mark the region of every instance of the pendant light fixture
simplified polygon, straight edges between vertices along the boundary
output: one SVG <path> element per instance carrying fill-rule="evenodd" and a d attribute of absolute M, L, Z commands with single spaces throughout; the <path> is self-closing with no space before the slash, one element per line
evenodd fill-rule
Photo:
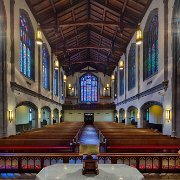
<path fill-rule="evenodd" d="M 57 70 L 59 69 L 59 62 L 57 58 L 57 56 L 54 62 L 54 69 Z"/>
<path fill-rule="evenodd" d="M 63 77 L 64 82 L 68 81 L 67 80 L 67 76 L 65 74 Z"/>
<path fill-rule="evenodd" d="M 142 43 L 143 38 L 142 31 L 140 27 L 140 24 L 138 24 L 138 27 L 136 33 L 136 44 L 139 45 Z"/>
<path fill-rule="evenodd" d="M 119 62 L 119 69 L 122 70 L 124 69 L 124 61 L 121 59 Z"/>
<path fill-rule="evenodd" d="M 111 80 L 114 81 L 115 79 L 115 77 L 113 73 L 111 76 Z"/>
<path fill-rule="evenodd" d="M 38 45 L 42 45 L 43 41 L 42 36 L 42 32 L 39 26 L 36 31 L 36 33 L 35 40 Z M 39 24 L 38 23 L 38 25 L 39 25 Z"/>

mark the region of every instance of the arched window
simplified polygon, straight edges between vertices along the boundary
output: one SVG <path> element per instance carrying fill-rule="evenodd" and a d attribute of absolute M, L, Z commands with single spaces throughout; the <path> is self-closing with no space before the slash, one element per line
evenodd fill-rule
<path fill-rule="evenodd" d="M 92 74 L 88 73 L 80 77 L 80 81 L 81 93 L 81 102 L 97 102 L 98 100 L 98 80 L 96 76 Z"/>
<path fill-rule="evenodd" d="M 124 70 L 125 69 L 119 71 L 119 78 L 120 84 L 119 82 L 120 85 L 119 91 L 120 90 L 119 92 L 121 97 L 124 93 Z"/>
<path fill-rule="evenodd" d="M 43 43 L 42 50 L 42 64 L 43 70 L 42 68 L 43 74 L 42 72 L 43 80 L 43 87 L 46 89 L 50 90 L 50 58 L 48 50 L 46 45 L 44 44 Z"/>
<path fill-rule="evenodd" d="M 147 21 L 144 32 L 144 52 L 144 79 L 145 79 L 153 75 L 158 72 L 158 10 L 156 9 L 154 9 L 150 14 Z"/>
<path fill-rule="evenodd" d="M 115 76 L 114 85 L 114 99 L 118 98 L 117 97 L 117 72 L 115 72 Z"/>
<path fill-rule="evenodd" d="M 34 56 L 34 51 L 35 45 L 34 34 L 34 30 L 27 12 L 25 10 L 21 9 L 20 12 L 20 72 L 25 76 L 30 79 L 35 80 L 35 73 Z"/>
<path fill-rule="evenodd" d="M 61 72 L 61 79 L 60 84 L 61 92 L 61 96 L 60 94 L 62 101 L 64 98 L 64 83 L 63 76 L 63 72 Z"/>
<path fill-rule="evenodd" d="M 135 87 L 136 75 L 135 58 L 136 60 L 136 47 L 135 43 L 133 43 L 130 48 L 128 58 L 128 90 L 130 90 Z"/>
<path fill-rule="evenodd" d="M 54 95 L 57 96 L 58 96 L 58 70 L 54 70 Z"/>

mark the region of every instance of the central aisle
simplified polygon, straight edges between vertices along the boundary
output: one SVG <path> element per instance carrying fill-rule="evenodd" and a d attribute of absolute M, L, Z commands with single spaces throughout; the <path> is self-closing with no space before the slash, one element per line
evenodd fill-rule
<path fill-rule="evenodd" d="M 90 125 L 86 125 L 83 130 L 79 141 L 80 141 L 80 144 L 99 144 L 99 140 L 98 133 L 97 133 L 95 128 L 93 127 L 95 126 Z"/>

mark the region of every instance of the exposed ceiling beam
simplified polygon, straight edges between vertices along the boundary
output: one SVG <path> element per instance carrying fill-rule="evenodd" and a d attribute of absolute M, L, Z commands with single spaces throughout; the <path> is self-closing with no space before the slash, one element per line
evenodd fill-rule
<path fill-rule="evenodd" d="M 125 29 L 125 28 L 128 29 L 135 29 L 138 27 L 136 26 L 125 24 L 121 23 L 123 22 L 107 21 L 102 21 L 90 20 L 86 20 L 84 21 L 74 21 L 76 22 L 72 21 L 60 22 L 61 23 L 57 26 L 60 28 L 62 28 L 74 26 L 80 26 L 93 25 L 106 26 L 110 26 L 117 27 Z M 46 25 L 41 25 L 41 29 L 42 28 L 46 30 L 50 30 L 56 28 L 55 24 L 53 23 Z"/>
<path fill-rule="evenodd" d="M 100 50 L 113 51 L 113 52 L 118 51 L 111 48 L 113 47 L 107 46 L 102 46 L 88 45 L 85 45 L 81 46 L 71 47 L 57 48 L 58 49 L 52 52 L 57 53 L 59 53 L 69 51 L 76 50 L 80 49 L 78 50 L 87 49 L 96 49 Z M 121 51 L 120 50 L 120 49 L 119 48 L 118 52 L 123 52 Z"/>

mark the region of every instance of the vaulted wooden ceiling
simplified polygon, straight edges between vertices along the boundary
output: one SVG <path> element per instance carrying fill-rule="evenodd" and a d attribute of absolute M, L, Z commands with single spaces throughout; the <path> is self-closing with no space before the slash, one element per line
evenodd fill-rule
<path fill-rule="evenodd" d="M 139 23 L 144 15 L 152 0 L 26 0 L 27 3 L 32 12 L 39 23 L 45 35 L 51 46 L 53 51 L 57 56 L 61 64 L 68 75 L 72 74 L 88 66 L 92 67 L 105 74 L 111 74 L 118 62 L 122 54 L 125 50 Z"/>

